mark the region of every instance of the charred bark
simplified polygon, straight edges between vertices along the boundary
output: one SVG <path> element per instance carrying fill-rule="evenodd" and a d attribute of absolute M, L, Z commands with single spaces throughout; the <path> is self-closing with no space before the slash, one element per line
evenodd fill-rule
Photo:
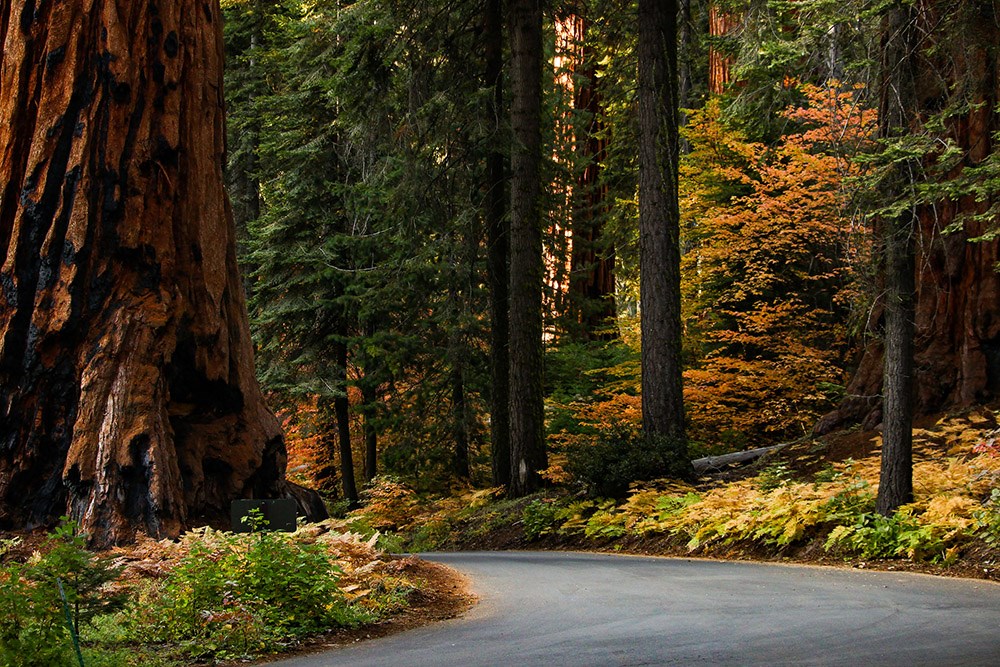
<path fill-rule="evenodd" d="M 0 526 L 42 526 L 67 513 L 99 544 L 127 541 L 138 531 L 171 536 L 192 522 L 225 517 L 231 499 L 286 494 L 284 446 L 276 419 L 266 408 L 255 378 L 243 291 L 237 271 L 232 217 L 223 188 L 222 164 L 224 151 L 221 20 L 218 2 L 125 2 L 120 0 L 50 3 L 0 1 L 0 119 L 0 171 L 6 180 L 0 208 Z"/>

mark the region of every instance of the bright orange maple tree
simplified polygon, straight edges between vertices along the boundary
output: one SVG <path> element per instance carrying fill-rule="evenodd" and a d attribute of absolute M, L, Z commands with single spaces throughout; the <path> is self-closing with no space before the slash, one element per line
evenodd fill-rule
<path fill-rule="evenodd" d="M 806 103 L 783 114 L 796 125 L 774 148 L 748 141 L 721 120 L 717 102 L 692 115 L 687 135 L 693 149 L 685 159 L 681 180 L 686 251 L 682 273 L 690 370 L 685 372 L 686 396 L 694 438 L 739 446 L 802 435 L 830 405 L 844 379 L 851 310 L 860 300 L 856 267 L 863 266 L 868 246 L 867 232 L 849 216 L 850 184 L 860 168 L 850 158 L 871 137 L 876 125 L 876 113 L 858 103 L 858 89 L 843 89 L 834 81 L 824 87 L 801 86 Z"/>

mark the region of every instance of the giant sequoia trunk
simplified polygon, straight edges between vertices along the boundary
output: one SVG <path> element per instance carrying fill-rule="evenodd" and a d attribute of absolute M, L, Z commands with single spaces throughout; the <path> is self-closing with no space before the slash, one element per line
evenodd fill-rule
<path fill-rule="evenodd" d="M 719 95 L 723 93 L 731 82 L 731 74 L 733 58 L 720 50 L 715 44 L 710 44 L 708 58 L 708 84 L 709 92 L 714 95 Z M 735 15 L 719 7 L 717 3 L 712 2 L 709 7 L 709 35 L 713 38 L 722 38 L 734 31 L 739 25 L 739 20 Z"/>
<path fill-rule="evenodd" d="M 255 377 L 243 295 L 236 266 L 232 219 L 222 184 L 223 126 L 221 17 L 218 2 L 102 0 L 55 2 L 0 0 L 0 172 L 5 180 L 0 213 L 0 527 L 40 525 L 68 513 L 101 545 L 131 539 L 137 530 L 171 536 L 191 522 L 224 515 L 232 498 L 283 493 L 284 450 L 277 422 L 264 405 Z"/>
<path fill-rule="evenodd" d="M 970 196 L 918 209 L 915 273 L 915 412 L 920 414 L 985 402 L 1000 396 L 1000 275 L 996 270 L 1000 252 L 999 241 L 969 242 L 986 231 L 987 222 L 966 219 L 958 231 L 944 236 L 941 231 L 962 215 L 982 211 L 988 204 Z M 972 110 L 951 120 L 946 133 L 965 151 L 965 166 L 977 166 L 995 150 L 994 135 L 1000 128 L 1000 120 L 995 112 L 1000 88 L 1000 61 L 995 46 L 1000 40 L 994 3 L 949 3 L 928 0 L 917 5 L 918 33 L 941 40 L 934 52 L 928 52 L 929 43 L 921 44 L 923 55 L 917 62 L 914 117 L 924 117 L 941 109 L 949 95 L 965 94 L 974 103 Z M 822 434 L 842 425 L 859 422 L 870 428 L 882 422 L 883 345 L 876 340 L 867 347 L 841 407 L 818 422 L 815 431 Z M 961 39 L 955 39 L 942 25 L 962 28 Z M 927 26 L 938 26 L 936 33 Z"/>

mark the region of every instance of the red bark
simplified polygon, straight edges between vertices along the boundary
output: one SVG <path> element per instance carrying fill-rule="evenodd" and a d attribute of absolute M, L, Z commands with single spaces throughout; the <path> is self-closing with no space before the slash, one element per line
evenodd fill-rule
<path fill-rule="evenodd" d="M 47 2 L 0 0 L 0 171 L 6 180 L 0 219 L 0 526 L 43 525 L 66 513 L 100 544 L 130 540 L 137 530 L 170 536 L 192 522 L 224 516 L 231 498 L 287 493 L 284 478 L 285 452 L 277 422 L 265 405 L 255 378 L 243 293 L 236 264 L 232 215 L 221 183 L 224 147 L 221 18 L 217 0 Z"/>
<path fill-rule="evenodd" d="M 615 250 L 604 237 L 604 218 L 608 211 L 607 187 L 603 182 L 601 171 L 606 155 L 603 121 L 604 114 L 597 70 L 586 45 L 588 23 L 584 14 L 569 14 L 560 23 L 568 38 L 565 43 L 571 47 L 569 67 L 571 76 L 565 77 L 573 95 L 573 111 L 586 120 L 586 126 L 576 130 L 575 147 L 578 158 L 584 166 L 571 193 L 572 205 L 572 227 L 569 283 L 571 326 L 581 338 L 591 338 L 606 329 L 615 316 Z"/>
<path fill-rule="evenodd" d="M 713 45 L 709 47 L 708 86 L 710 94 L 717 95 L 723 93 L 731 80 L 731 70 L 733 58 L 725 54 Z M 724 37 L 738 26 L 739 22 L 731 13 L 722 11 L 713 3 L 709 8 L 709 35 L 713 38 Z"/>
<path fill-rule="evenodd" d="M 966 219 L 957 233 L 941 234 L 960 215 L 985 211 L 990 202 L 977 202 L 970 196 L 954 201 L 945 201 L 919 209 L 915 275 L 917 292 L 915 313 L 916 413 L 924 414 L 991 401 L 1000 394 L 1000 276 L 996 269 L 1000 256 L 1000 241 L 969 242 L 984 233 L 989 224 Z M 963 22 L 970 18 L 950 13 L 957 8 L 947 3 L 930 1 L 919 4 L 918 22 L 925 37 L 916 85 L 918 116 L 924 119 L 939 110 L 949 95 L 966 95 L 973 103 L 972 110 L 951 120 L 946 132 L 965 153 L 964 167 L 979 165 L 994 149 L 994 136 L 1000 129 L 996 111 L 1000 87 L 1000 59 L 994 47 L 1000 38 L 1000 29 L 992 17 L 971 17 L 974 26 Z M 882 420 L 881 400 L 883 351 L 880 342 L 870 343 L 848 388 L 849 398 L 834 412 L 821 419 L 814 431 L 823 434 L 842 424 L 860 422 L 869 428 L 877 426 Z M 966 26 L 961 40 L 952 40 L 942 26 Z M 937 51 L 929 52 L 930 40 L 939 40 Z M 881 320 L 880 311 L 872 320 Z"/>

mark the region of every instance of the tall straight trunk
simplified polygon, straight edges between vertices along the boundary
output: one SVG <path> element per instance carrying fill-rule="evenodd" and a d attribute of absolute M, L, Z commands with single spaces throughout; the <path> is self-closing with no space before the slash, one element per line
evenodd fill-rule
<path fill-rule="evenodd" d="M 890 516 L 900 505 L 913 501 L 912 464 L 912 428 L 914 401 L 915 236 L 918 232 L 916 212 L 910 208 L 897 217 L 880 220 L 884 235 L 885 325 L 883 387 L 883 439 L 880 480 L 876 508 L 879 513 Z M 887 12 L 882 21 L 882 53 L 880 91 L 880 138 L 893 140 L 914 129 L 917 112 L 917 101 L 915 80 L 918 43 L 916 36 L 916 12 L 912 6 L 900 4 Z M 893 172 L 886 182 L 884 195 L 887 201 L 898 199 L 911 191 L 919 167 L 913 159 L 893 165 Z"/>
<path fill-rule="evenodd" d="M 254 0 L 247 9 L 251 14 L 252 24 L 249 45 L 249 58 L 242 76 L 249 80 L 240 87 L 246 99 L 241 101 L 244 113 L 252 114 L 250 119 L 236 134 L 230 129 L 228 151 L 232 157 L 235 141 L 240 144 L 239 159 L 229 161 L 226 174 L 229 192 L 232 199 L 234 219 L 239 240 L 245 237 L 250 223 L 261 217 L 261 193 L 259 175 L 259 161 L 261 126 L 259 118 L 254 109 L 255 103 L 261 92 L 263 78 L 259 53 L 264 47 L 264 36 L 263 32 L 265 17 L 273 9 L 261 0 Z M 233 106 L 232 101 L 232 89 L 230 89 L 230 110 Z"/>
<path fill-rule="evenodd" d="M 457 364 L 453 367 L 451 375 L 453 420 L 452 425 L 454 444 L 453 472 L 456 477 L 462 480 L 468 480 L 470 476 L 469 449 L 469 428 L 464 372 L 461 364 Z"/>
<path fill-rule="evenodd" d="M 488 242 L 487 263 L 491 319 L 490 359 L 491 373 L 490 417 L 492 477 L 494 486 L 508 486 L 511 480 L 509 350 L 509 229 L 506 211 L 506 195 L 505 154 L 499 147 L 503 142 L 494 140 L 486 159 L 486 218 Z M 494 125 L 497 139 L 502 135 L 504 108 L 502 0 L 486 0 L 484 9 L 485 83 L 492 91 L 487 116 Z"/>
<path fill-rule="evenodd" d="M 365 458 L 364 463 L 365 481 L 370 482 L 377 476 L 377 462 L 378 432 L 374 423 L 374 413 L 378 399 L 377 387 L 374 381 L 369 377 L 369 373 L 366 368 L 366 375 L 361 385 L 362 402 L 364 406 L 363 421 L 363 427 L 365 446 Z"/>
<path fill-rule="evenodd" d="M 350 416 L 347 375 L 348 353 L 347 343 L 338 341 L 334 346 L 334 350 L 337 360 L 337 376 L 334 383 L 338 393 L 334 396 L 334 408 L 337 426 L 342 484 L 344 497 L 352 509 L 359 506 L 359 497 L 355 477 L 355 471 L 351 439 Z M 338 333 L 343 341 L 346 341 L 348 332 L 345 325 Z"/>
<path fill-rule="evenodd" d="M 0 527 L 44 525 L 67 513 L 99 544 L 127 541 L 138 531 L 173 536 L 194 520 L 221 519 L 233 498 L 284 494 L 285 450 L 276 419 L 266 408 L 255 378 L 243 291 L 237 270 L 232 216 L 223 187 L 224 139 L 221 18 L 218 0 L 47 2 L 0 1 L 0 171 L 5 179 L 0 213 Z"/>
<path fill-rule="evenodd" d="M 678 104 L 681 111 L 679 122 L 681 126 L 687 126 L 687 115 L 682 110 L 692 108 L 692 69 L 691 65 L 693 44 L 693 21 L 691 4 L 693 0 L 679 0 L 679 7 L 678 80 Z M 679 141 L 679 149 L 682 154 L 687 154 L 691 151 L 690 143 L 682 136 Z"/>
<path fill-rule="evenodd" d="M 514 139 L 512 149 L 510 255 L 510 412 L 512 477 L 508 492 L 514 496 L 522 496 L 538 488 L 541 480 L 537 472 L 546 467 L 543 414 L 542 375 L 542 296 L 543 268 L 540 197 L 541 193 L 541 114 L 543 51 L 542 46 L 542 16 L 540 0 L 512 0 L 509 5 L 510 14 L 512 102 L 511 120 Z"/>
<path fill-rule="evenodd" d="M 563 20 L 568 25 L 573 57 L 570 63 L 574 115 L 586 123 L 574 122 L 577 161 L 585 166 L 577 178 L 572 194 L 572 225 L 570 282 L 569 286 L 573 333 L 583 339 L 614 336 L 610 333 L 615 313 L 615 250 L 604 234 L 604 219 L 607 212 L 607 185 L 603 182 L 602 165 L 606 157 L 603 119 L 604 115 L 597 68 L 586 44 L 588 33 L 588 20 L 579 8 Z"/>
<path fill-rule="evenodd" d="M 640 168 L 639 195 L 641 344 L 643 430 L 648 437 L 666 436 L 676 441 L 680 458 L 685 456 L 681 353 L 680 267 L 678 185 L 678 109 L 676 1 L 638 0 L 639 32 L 638 54 L 639 58 L 638 94 L 639 98 Z"/>
<path fill-rule="evenodd" d="M 722 94 L 731 80 L 731 71 L 733 59 L 721 51 L 712 44 L 709 48 L 708 86 L 710 93 L 714 95 Z M 723 37 L 737 27 L 738 21 L 734 15 L 720 8 L 716 2 L 711 2 L 709 9 L 709 33 L 711 37 L 716 38 Z"/>

